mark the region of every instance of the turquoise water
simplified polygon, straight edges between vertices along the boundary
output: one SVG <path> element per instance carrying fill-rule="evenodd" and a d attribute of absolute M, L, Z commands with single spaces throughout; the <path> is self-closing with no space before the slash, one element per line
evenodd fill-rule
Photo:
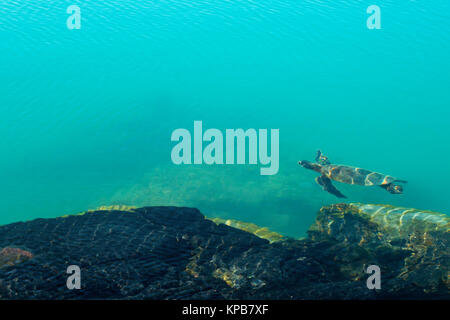
<path fill-rule="evenodd" d="M 251 221 L 288 235 L 301 236 L 313 221 L 320 206 L 340 201 L 314 184 L 316 174 L 299 167 L 297 160 L 313 160 L 316 149 L 322 149 L 333 162 L 358 166 L 392 175 L 409 181 L 403 195 L 392 195 L 381 189 L 335 184 L 352 202 L 381 203 L 448 212 L 450 201 L 448 194 L 450 151 L 450 78 L 450 2 L 441 0 L 417 1 L 267 1 L 130 1 L 21 1 L 0 1 L 0 170 L 1 224 L 41 217 L 54 217 L 112 204 L 143 205 L 177 205 L 198 207 L 205 215 Z M 193 130 L 193 120 L 202 120 L 204 128 L 280 129 L 280 168 L 277 175 L 261 176 L 257 165 L 176 166 L 171 161 L 171 132 L 179 127 Z M 381 6 L 381 30 L 370 30 L 366 27 L 367 7 L 373 4 Z M 66 8 L 72 3 L 81 7 L 81 30 L 68 30 Z"/>

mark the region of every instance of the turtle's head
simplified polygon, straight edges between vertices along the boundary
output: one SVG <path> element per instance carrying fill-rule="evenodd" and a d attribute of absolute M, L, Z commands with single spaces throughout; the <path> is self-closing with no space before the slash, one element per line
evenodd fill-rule
<path fill-rule="evenodd" d="M 392 183 L 385 189 L 392 194 L 402 194 L 403 192 L 403 187 L 400 185 L 394 184 Z"/>
<path fill-rule="evenodd" d="M 298 162 L 299 164 L 300 165 L 305 168 L 308 169 L 318 172 L 320 172 L 322 167 L 320 164 L 310 162 L 310 161 L 303 160 Z"/>

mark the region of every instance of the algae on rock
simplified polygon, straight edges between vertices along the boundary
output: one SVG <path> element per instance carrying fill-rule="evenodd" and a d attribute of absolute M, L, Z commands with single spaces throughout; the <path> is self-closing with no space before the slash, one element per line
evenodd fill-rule
<path fill-rule="evenodd" d="M 428 211 L 384 205 L 378 205 L 354 203 L 352 204 L 339 204 L 323 207 L 318 214 L 315 224 L 310 228 L 309 233 L 312 240 L 319 241 L 328 240 L 343 244 L 348 247 L 357 244 L 364 251 L 358 258 L 367 264 L 372 263 L 378 263 L 383 270 L 387 271 L 387 275 L 408 281 L 425 291 L 438 292 L 449 289 L 450 243 L 450 218 L 445 214 Z M 358 274 L 358 270 L 352 270 L 353 275 Z M 358 275 L 363 276 L 362 269 Z M 346 265 L 341 263 L 341 269 Z M 353 261 L 358 260 L 354 256 Z"/>
<path fill-rule="evenodd" d="M 217 224 L 224 224 L 228 226 L 242 230 L 253 234 L 259 237 L 270 241 L 271 242 L 281 241 L 286 238 L 281 235 L 281 234 L 271 231 L 266 227 L 261 227 L 255 224 L 232 219 L 208 218 L 212 221 Z"/>
<path fill-rule="evenodd" d="M 137 208 L 121 207 L 101 208 L 65 218 L 41 219 L 0 226 L 0 248 L 10 248 L 0 253 L 4 262 L 0 272 L 0 299 L 321 299 L 449 299 L 449 242 L 448 217 L 442 214 L 378 205 L 350 204 L 337 204 L 321 208 L 307 238 L 299 240 L 290 239 L 253 224 L 232 220 L 208 219 L 196 209 L 181 207 L 149 207 Z M 69 264 L 79 265 L 83 273 L 82 290 L 67 290 L 64 285 L 66 278 L 64 271 Z M 381 268 L 382 290 L 369 290 L 366 285 L 368 266 L 375 264 Z"/>

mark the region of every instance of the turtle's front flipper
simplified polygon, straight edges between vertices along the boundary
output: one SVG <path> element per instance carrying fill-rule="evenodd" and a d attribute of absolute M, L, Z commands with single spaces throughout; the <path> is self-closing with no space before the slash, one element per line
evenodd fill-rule
<path fill-rule="evenodd" d="M 322 157 L 322 152 L 319 150 L 317 150 L 315 160 L 317 162 L 319 162 L 321 155 Z"/>
<path fill-rule="evenodd" d="M 319 149 L 316 154 L 315 162 L 316 161 L 318 163 L 322 165 L 326 165 L 330 164 L 330 162 L 327 156 L 325 156 Z"/>
<path fill-rule="evenodd" d="M 323 187 L 323 191 L 324 190 L 334 195 L 339 198 L 347 198 L 346 196 L 341 193 L 338 189 L 336 189 L 329 178 L 323 175 L 321 176 L 320 176 L 315 179 L 317 183 Z"/>

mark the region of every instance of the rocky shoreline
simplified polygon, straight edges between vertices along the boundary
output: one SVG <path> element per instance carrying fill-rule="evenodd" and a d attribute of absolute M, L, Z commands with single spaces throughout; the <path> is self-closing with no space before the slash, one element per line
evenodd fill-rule
<path fill-rule="evenodd" d="M 450 299 L 449 290 L 449 217 L 442 214 L 388 206 L 356 204 L 337 204 L 321 208 L 305 239 L 289 239 L 253 224 L 221 219 L 207 219 L 197 209 L 178 207 L 115 208 L 89 211 L 83 214 L 51 219 L 39 219 L 0 226 L 0 299 Z M 68 275 L 66 271 L 69 265 L 78 265 L 81 271 L 81 289 L 69 290 L 66 285 Z M 370 275 L 366 272 L 369 265 L 378 265 L 381 271 L 381 289 L 368 289 L 366 282 Z"/>

